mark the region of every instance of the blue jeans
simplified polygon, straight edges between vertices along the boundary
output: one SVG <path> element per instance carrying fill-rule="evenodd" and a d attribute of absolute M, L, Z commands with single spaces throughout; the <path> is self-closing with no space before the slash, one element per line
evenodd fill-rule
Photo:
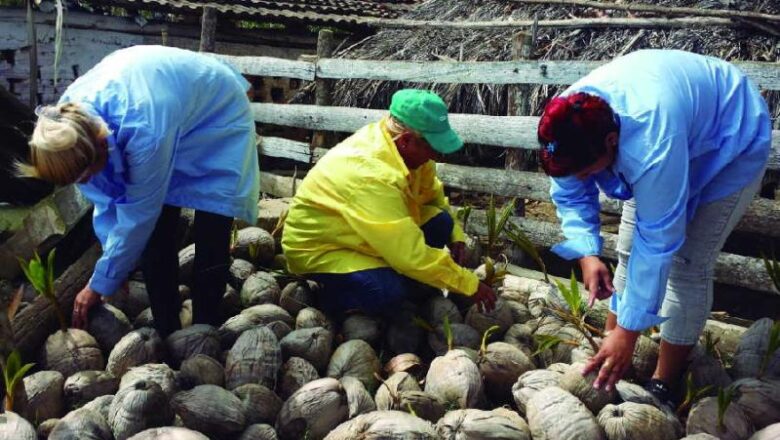
<path fill-rule="evenodd" d="M 332 316 L 341 317 L 345 311 L 358 310 L 371 315 L 387 315 L 397 311 L 397 307 L 416 289 L 419 289 L 420 283 L 405 276 L 388 267 L 383 267 L 341 274 L 331 273 L 308 274 L 307 278 L 318 283 L 321 287 L 318 294 L 320 307 L 325 313 Z M 449 243 L 453 228 L 454 222 L 449 213 L 443 211 L 421 226 L 425 239 L 425 244 L 431 247 L 443 248 Z"/>

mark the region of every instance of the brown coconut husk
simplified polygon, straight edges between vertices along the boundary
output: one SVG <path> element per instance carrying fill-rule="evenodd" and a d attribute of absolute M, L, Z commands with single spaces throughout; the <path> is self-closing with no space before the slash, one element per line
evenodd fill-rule
<path fill-rule="evenodd" d="M 159 386 L 152 381 L 138 380 L 131 385 L 118 392 L 113 399 L 109 411 L 108 422 L 116 440 L 124 440 L 146 429 L 168 425 L 173 422 L 174 414 L 168 402 L 168 398 Z"/>
<path fill-rule="evenodd" d="M 334 378 L 341 378 L 345 376 L 353 376 L 362 382 L 368 391 L 373 392 L 378 384 L 378 382 L 375 376 L 381 372 L 381 363 L 374 350 L 369 344 L 362 340 L 351 340 L 340 345 L 333 354 L 327 368 L 327 376 Z"/>
<path fill-rule="evenodd" d="M 384 410 L 399 409 L 400 395 L 402 391 L 421 391 L 420 385 L 415 377 L 405 372 L 400 372 L 392 374 L 387 380 L 382 382 L 378 388 L 374 398 L 377 409 Z"/>
<path fill-rule="evenodd" d="M 264 385 L 271 389 L 275 388 L 277 375 L 282 362 L 281 350 L 275 335 L 267 327 L 257 327 L 243 332 L 229 352 L 225 365 L 225 380 L 226 388 L 231 390 L 247 383 L 256 383 Z"/>
<path fill-rule="evenodd" d="M 127 440 L 208 440 L 208 437 L 195 431 L 181 427 L 162 427 L 160 428 L 152 428 L 141 432 L 131 437 Z"/>
<path fill-rule="evenodd" d="M 754 433 L 754 428 L 750 420 L 738 405 L 733 403 L 729 405 L 723 418 L 723 431 L 718 427 L 718 407 L 717 398 L 713 397 L 706 397 L 696 402 L 691 409 L 688 415 L 686 426 L 686 434 L 707 433 L 715 436 L 722 440 L 734 440 L 745 439 Z"/>
<path fill-rule="evenodd" d="M 297 315 L 303 308 L 311 307 L 314 303 L 314 296 L 307 282 L 303 281 L 295 281 L 286 285 L 282 290 L 280 300 L 280 306 L 293 316 Z"/>
<path fill-rule="evenodd" d="M 247 427 L 243 433 L 238 438 L 238 440 L 279 440 L 274 429 L 273 426 L 266 424 L 255 424 Z"/>
<path fill-rule="evenodd" d="M 552 386 L 541 390 L 534 394 L 527 403 L 526 412 L 531 433 L 534 440 L 577 440 L 582 439 L 603 440 L 607 438 L 593 415 L 581 401 L 571 394 L 558 387 Z"/>
<path fill-rule="evenodd" d="M 380 341 L 382 336 L 381 327 L 381 323 L 379 319 L 361 314 L 353 314 L 346 317 L 343 322 L 341 328 L 341 333 L 344 341 L 360 339 L 374 346 Z"/>
<path fill-rule="evenodd" d="M 89 409 L 81 408 L 70 412 L 56 423 L 49 436 L 49 440 L 71 440 L 75 439 L 84 440 L 103 440 L 113 438 L 113 434 L 107 421 L 98 413 Z"/>
<path fill-rule="evenodd" d="M 182 421 L 185 427 L 201 432 L 209 436 L 219 438 L 240 434 L 246 426 L 244 407 L 240 399 L 232 393 L 223 388 L 212 385 L 201 385 L 190 390 L 177 393 L 171 400 L 171 406 Z"/>
<path fill-rule="evenodd" d="M 40 371 L 23 378 L 23 381 L 27 402 L 19 411 L 22 416 L 29 420 L 38 421 L 61 417 L 64 413 L 65 408 L 63 390 L 65 379 L 63 375 L 56 371 Z"/>
<path fill-rule="evenodd" d="M 274 276 L 266 272 L 255 272 L 248 277 L 241 287 L 240 294 L 242 307 L 248 307 L 265 304 L 277 304 L 280 298 L 281 290 Z"/>
<path fill-rule="evenodd" d="M 538 369 L 523 373 L 512 387 L 512 394 L 516 405 L 521 414 L 525 414 L 526 410 L 526 406 L 531 397 L 540 391 L 548 387 L 557 386 L 563 374 L 556 372 L 543 369 Z"/>
<path fill-rule="evenodd" d="M 439 438 L 473 440 L 490 438 L 499 439 L 531 440 L 531 433 L 525 422 L 519 423 L 517 419 L 512 419 L 496 412 L 473 409 L 450 411 L 436 423 L 436 428 Z"/>
<path fill-rule="evenodd" d="M 559 383 L 559 387 L 564 390 L 579 398 L 592 413 L 597 414 L 607 405 L 616 401 L 619 393 L 613 388 L 608 392 L 605 387 L 597 389 L 592 386 L 598 375 L 598 371 L 592 372 L 585 376 L 582 375 L 582 371 L 585 367 L 585 363 L 575 363 L 570 366 L 560 379 Z"/>
<path fill-rule="evenodd" d="M 350 440 L 359 438 L 368 439 L 402 440 L 407 439 L 432 440 L 437 439 L 433 424 L 405 412 L 395 411 L 375 411 L 358 417 L 340 425 L 326 436 L 325 440 Z"/>
<path fill-rule="evenodd" d="M 479 369 L 473 360 L 461 350 L 452 350 L 441 356 L 434 359 L 427 373 L 424 390 L 445 402 L 445 406 L 464 409 L 478 407 L 484 400 L 483 384 Z"/>
<path fill-rule="evenodd" d="M 598 423 L 604 430 L 609 440 L 674 440 L 678 438 L 675 426 L 661 410 L 651 405 L 629 402 L 625 402 L 618 405 L 608 404 L 598 413 Z"/>
<path fill-rule="evenodd" d="M 173 362 L 172 366 L 176 368 L 180 365 L 182 361 L 197 354 L 201 354 L 216 358 L 220 356 L 221 348 L 217 329 L 209 325 L 203 324 L 196 324 L 189 327 L 178 330 L 171 334 L 164 340 L 169 354 L 169 359 Z"/>
<path fill-rule="evenodd" d="M 177 386 L 175 372 L 166 364 L 145 364 L 140 366 L 134 367 L 122 376 L 119 386 L 120 390 L 130 386 L 138 380 L 142 379 L 155 382 L 163 391 L 169 399 L 179 391 Z"/>
<path fill-rule="evenodd" d="M 202 354 L 197 354 L 186 359 L 182 362 L 179 374 L 179 379 L 180 383 L 186 383 L 187 387 L 181 386 L 179 388 L 191 388 L 199 385 L 210 384 L 220 386 L 224 386 L 225 381 L 224 376 L 224 369 L 221 363 L 212 357 Z"/>
<path fill-rule="evenodd" d="M 107 362 L 106 369 L 117 377 L 121 377 L 131 368 L 143 364 L 160 362 L 163 358 L 165 348 L 162 340 L 154 329 L 147 327 L 129 332 L 114 347 L 111 351 Z"/>
<path fill-rule="evenodd" d="M 308 361 L 319 371 L 324 371 L 327 366 L 333 350 L 333 336 L 332 332 L 322 327 L 314 327 L 299 329 L 291 332 L 280 341 L 281 352 L 284 359 L 288 359 L 292 357 L 299 357 Z"/>
<path fill-rule="evenodd" d="M 745 378 L 736 381 L 733 385 L 738 393 L 735 402 L 750 420 L 757 431 L 772 424 L 780 422 L 780 379 L 765 379 Z"/>
<path fill-rule="evenodd" d="M 237 239 L 234 247 L 232 253 L 235 258 L 241 258 L 252 262 L 252 263 L 260 266 L 269 267 L 272 262 L 275 255 L 275 242 L 270 233 L 261 228 L 252 226 L 238 230 Z M 254 259 L 252 254 L 254 252 Z"/>
<path fill-rule="evenodd" d="M 371 412 L 377 409 L 373 399 L 364 386 L 359 380 L 351 376 L 345 376 L 340 379 L 340 382 L 345 392 L 347 399 L 349 412 L 347 417 L 353 418 L 359 415 Z"/>
<path fill-rule="evenodd" d="M 258 270 L 255 267 L 251 262 L 241 259 L 234 259 L 231 263 L 228 273 L 228 282 L 231 287 L 237 291 L 241 291 L 242 287 L 250 276 Z"/>
<path fill-rule="evenodd" d="M 119 379 L 109 372 L 101 370 L 85 370 L 72 375 L 65 380 L 63 388 L 64 398 L 71 408 L 77 408 L 98 397 L 104 395 L 110 395 L 117 392 L 119 384 Z"/>
<path fill-rule="evenodd" d="M 98 304 L 97 306 L 90 309 L 88 320 L 88 331 L 95 339 L 103 352 L 104 356 L 108 356 L 116 344 L 128 333 L 133 330 L 132 325 L 127 317 L 120 309 L 109 304 Z"/>
<path fill-rule="evenodd" d="M 0 414 L 0 438 L 11 440 L 37 440 L 38 436 L 35 428 L 24 418 L 18 414 L 10 411 Z"/>
<path fill-rule="evenodd" d="M 59 330 L 49 336 L 41 350 L 39 364 L 43 369 L 58 371 L 66 377 L 83 370 L 100 370 L 105 367 L 104 358 L 96 340 L 88 333 L 82 330 L 70 328 L 65 331 Z"/>
<path fill-rule="evenodd" d="M 758 377 L 769 343 L 769 337 L 771 329 L 775 322 L 769 318 L 762 318 L 751 325 L 741 338 L 733 358 L 732 374 L 735 378 L 754 377 Z M 777 350 L 770 359 L 766 366 L 763 377 L 780 377 L 780 350 Z"/>
<path fill-rule="evenodd" d="M 343 422 L 347 420 L 349 411 L 345 393 L 339 381 L 333 378 L 322 378 L 306 384 L 285 401 L 276 421 L 276 430 L 280 440 L 299 440 L 308 435 L 310 439 L 315 440 L 321 439 Z"/>
<path fill-rule="evenodd" d="M 87 403 L 82 408 L 88 409 L 94 411 L 100 415 L 108 422 L 109 418 L 110 407 L 112 403 L 115 396 L 113 395 L 104 395 L 96 398 Z"/>
<path fill-rule="evenodd" d="M 264 386 L 256 384 L 243 384 L 232 391 L 241 401 L 246 419 L 248 425 L 260 423 L 274 423 L 284 402 L 270 389 Z"/>
<path fill-rule="evenodd" d="M 522 374 L 535 368 L 533 361 L 522 351 L 510 344 L 503 342 L 494 342 L 486 346 L 485 352 L 480 352 L 478 362 L 479 370 L 482 375 L 486 394 L 494 404 L 509 404 L 512 400 L 511 388 Z"/>
<path fill-rule="evenodd" d="M 282 399 L 286 400 L 299 389 L 307 383 L 320 378 L 316 368 L 307 361 L 298 357 L 290 357 L 284 364 L 281 369 L 277 386 L 277 391 Z"/>

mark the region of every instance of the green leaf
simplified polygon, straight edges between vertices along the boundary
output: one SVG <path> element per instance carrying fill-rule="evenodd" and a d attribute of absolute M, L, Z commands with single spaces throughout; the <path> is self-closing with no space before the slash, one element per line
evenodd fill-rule
<path fill-rule="evenodd" d="M 780 321 L 775 321 L 770 331 L 767 349 L 764 353 L 762 357 L 758 375 L 759 378 L 762 377 L 770 361 L 774 356 L 778 349 L 780 349 Z"/>
<path fill-rule="evenodd" d="M 490 327 L 484 332 L 482 338 L 480 352 L 484 354 L 486 350 L 487 341 L 491 334 L 499 330 L 500 330 L 501 326 L 495 325 Z"/>
<path fill-rule="evenodd" d="M 435 332 L 435 330 L 431 324 L 421 318 L 417 316 L 416 316 L 412 318 L 412 323 L 416 326 L 428 332 Z"/>
<path fill-rule="evenodd" d="M 16 373 L 12 381 L 14 385 L 26 375 L 26 373 L 35 365 L 32 363 L 28 363 L 21 367 Z"/>
<path fill-rule="evenodd" d="M 733 399 L 735 395 L 735 391 L 733 387 L 730 386 L 725 389 L 723 388 L 719 388 L 717 398 L 718 406 L 718 410 L 717 427 L 721 432 L 725 431 L 724 420 L 725 414 Z"/>
<path fill-rule="evenodd" d="M 47 260 L 47 266 L 45 270 L 46 273 L 47 285 L 46 289 L 49 294 L 54 295 L 54 269 L 55 255 L 56 247 L 50 251 Z"/>
<path fill-rule="evenodd" d="M 545 264 L 535 246 L 521 229 L 517 225 L 510 221 L 507 224 L 504 232 L 513 244 L 521 249 L 525 253 L 530 256 L 541 269 L 545 277 L 545 281 L 549 283 L 549 279 Z"/>
<path fill-rule="evenodd" d="M 531 354 L 532 356 L 536 356 L 545 351 L 549 349 L 552 350 L 560 344 L 564 342 L 562 338 L 552 335 L 548 335 L 538 334 L 533 336 L 537 343 L 537 350 Z"/>
<path fill-rule="evenodd" d="M 445 315 L 443 321 L 443 328 L 445 337 L 447 343 L 448 351 L 452 350 L 453 346 L 453 334 L 448 315 Z"/>
<path fill-rule="evenodd" d="M 496 226 L 497 236 L 500 236 L 501 233 L 504 232 L 506 225 L 511 215 L 514 213 L 516 204 L 516 199 L 512 199 L 511 201 L 504 205 L 504 207 L 502 208 L 499 220 Z"/>

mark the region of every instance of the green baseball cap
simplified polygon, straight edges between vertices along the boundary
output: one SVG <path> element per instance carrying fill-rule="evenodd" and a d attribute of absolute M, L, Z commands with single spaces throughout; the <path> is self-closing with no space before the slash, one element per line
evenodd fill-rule
<path fill-rule="evenodd" d="M 448 121 L 448 109 L 443 100 L 436 94 L 430 91 L 415 89 L 403 89 L 396 92 L 392 97 L 390 108 L 391 115 L 406 126 L 420 133 L 435 151 L 444 154 L 449 154 L 459 150 L 463 147 L 463 141 L 451 127 Z"/>

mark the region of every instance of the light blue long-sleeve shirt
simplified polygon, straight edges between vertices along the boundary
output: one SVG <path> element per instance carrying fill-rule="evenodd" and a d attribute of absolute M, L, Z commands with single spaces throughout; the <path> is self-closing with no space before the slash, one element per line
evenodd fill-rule
<path fill-rule="evenodd" d="M 625 291 L 612 296 L 612 309 L 617 311 L 618 325 L 629 330 L 639 331 L 661 323 L 665 318 L 658 315 L 665 293 L 672 257 L 685 241 L 687 224 L 693 217 L 699 204 L 721 199 L 743 188 L 755 180 L 765 167 L 771 144 L 771 125 L 766 103 L 756 88 L 738 68 L 721 60 L 680 51 L 664 50 L 641 50 L 619 58 L 595 70 L 566 90 L 563 95 L 582 92 L 598 96 L 607 101 L 621 120 L 617 159 L 611 167 L 585 180 L 574 177 L 552 178 L 551 194 L 567 240 L 553 247 L 555 253 L 568 260 L 600 254 L 603 240 L 599 235 L 599 188 L 609 197 L 625 200 L 634 197 L 636 204 L 636 226 L 628 267 Z"/>
<path fill-rule="evenodd" d="M 259 191 L 259 173 L 254 123 L 246 92 L 250 84 L 233 68 L 215 58 L 184 50 L 160 46 L 135 46 L 112 53 L 68 87 L 59 102 L 78 102 L 105 121 L 111 133 L 108 138 L 108 160 L 104 169 L 79 188 L 94 203 L 93 225 L 103 250 L 90 282 L 90 288 L 103 295 L 112 295 L 136 265 L 151 234 L 164 204 L 195 209 L 256 222 Z"/>

